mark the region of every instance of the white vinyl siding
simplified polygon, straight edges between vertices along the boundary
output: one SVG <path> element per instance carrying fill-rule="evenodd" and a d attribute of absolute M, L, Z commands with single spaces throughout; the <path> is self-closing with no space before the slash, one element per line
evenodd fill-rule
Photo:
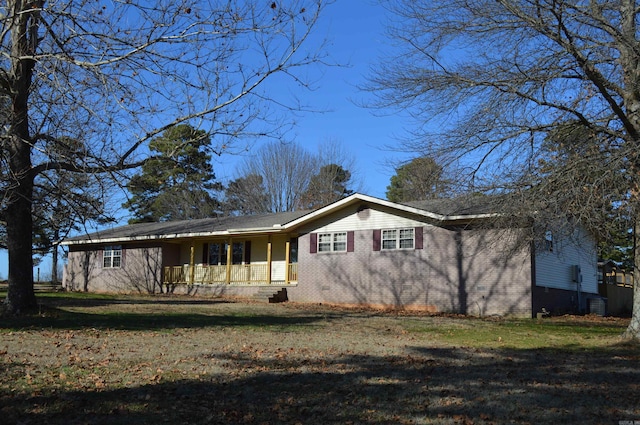
<path fill-rule="evenodd" d="M 595 259 L 597 255 L 594 248 L 589 253 L 589 247 L 594 247 L 593 242 L 586 232 L 577 230 L 575 235 L 571 237 L 560 238 L 554 235 L 552 252 L 548 248 L 546 237 L 544 246 L 536 250 L 535 259 L 535 266 L 536 286 L 575 291 L 580 291 L 586 293 L 598 293 L 597 282 L 597 269 Z M 580 266 L 582 281 L 579 289 L 574 274 L 574 266 Z"/>
<path fill-rule="evenodd" d="M 311 233 L 315 232 L 319 234 L 337 232 L 357 231 L 375 229 L 391 229 L 412 228 L 425 226 L 429 227 L 425 222 L 393 214 L 389 211 L 385 210 L 368 209 L 366 213 L 358 213 L 356 207 L 347 214 L 338 216 L 334 214 L 318 219 L 311 224 L 302 228 L 300 232 L 307 232 Z"/>

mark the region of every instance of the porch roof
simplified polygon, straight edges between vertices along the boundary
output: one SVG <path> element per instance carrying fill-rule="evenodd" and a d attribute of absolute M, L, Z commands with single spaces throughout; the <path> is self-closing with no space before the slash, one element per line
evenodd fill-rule
<path fill-rule="evenodd" d="M 84 235 L 65 239 L 61 244 L 68 245 L 95 243 L 114 243 L 130 241 L 138 241 L 164 239 L 177 239 L 181 238 L 215 236 L 229 236 L 237 234 L 256 233 L 272 233 L 282 231 L 282 226 L 291 221 L 306 215 L 310 211 L 294 211 L 259 215 L 235 217 L 220 217 L 164 222 L 141 223 L 133 224 L 107 229 Z"/>

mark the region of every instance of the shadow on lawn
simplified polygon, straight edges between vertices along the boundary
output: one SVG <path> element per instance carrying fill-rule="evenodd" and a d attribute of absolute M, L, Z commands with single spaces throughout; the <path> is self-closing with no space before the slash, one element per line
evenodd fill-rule
<path fill-rule="evenodd" d="M 238 327 L 249 327 L 262 328 L 277 327 L 284 330 L 291 327 L 307 325 L 322 319 L 322 317 L 310 315 L 284 316 L 279 316 L 271 314 L 234 314 L 227 312 L 221 312 L 217 314 L 180 313 L 153 312 L 149 313 L 124 313 L 120 312 L 95 314 L 47 308 L 42 314 L 18 317 L 4 317 L 0 323 L 0 329 L 46 328 L 51 329 L 78 329 L 87 328 L 125 330 L 153 330 L 185 328 Z"/>
<path fill-rule="evenodd" d="M 250 355 L 213 354 L 209 361 L 226 363 L 230 374 L 205 376 L 199 379 L 157 383 L 131 388 L 108 391 L 98 390 L 59 392 L 49 395 L 2 395 L 3 414 L 11 423 L 85 424 L 149 424 L 166 423 L 199 424 L 231 423 L 378 424 L 406 423 L 465 424 L 555 424 L 566 423 L 601 424 L 640 419 L 637 397 L 640 378 L 637 349 L 616 347 L 607 352 L 560 353 L 556 350 L 471 350 L 422 347 L 408 350 L 407 355 L 392 357 L 349 355 L 310 359 L 301 358 L 291 359 L 260 358 Z"/>
<path fill-rule="evenodd" d="M 111 295 L 100 296 L 100 295 L 84 293 L 52 293 L 38 296 L 38 302 L 42 305 L 48 307 L 72 307 L 76 306 L 87 307 L 96 307 L 114 305 L 149 305 L 153 304 L 182 306 L 183 305 L 212 305 L 233 303 L 230 300 L 221 298 L 211 299 L 196 298 L 188 296 L 158 295 L 150 295 L 146 296 L 138 295 L 128 295 L 123 297 L 119 297 Z"/>
<path fill-rule="evenodd" d="M 120 298 L 112 296 L 87 296 L 83 294 L 55 294 L 38 298 L 40 311 L 31 315 L 2 317 L 0 329 L 42 328 L 61 329 L 77 329 L 88 328 L 130 330 L 151 330 L 183 328 L 232 327 L 289 327 L 309 324 L 322 319 L 326 319 L 326 315 L 305 314 L 280 316 L 273 312 L 260 314 L 248 308 L 236 312 L 230 311 L 219 311 L 214 308 L 218 305 L 235 304 L 232 300 L 218 299 L 197 299 L 190 297 L 153 296 L 145 297 L 129 296 Z M 67 309 L 72 307 L 89 308 L 114 306 L 112 310 L 108 309 L 95 313 Z M 185 310 L 181 311 L 171 309 L 179 306 L 212 308 L 196 311 Z M 139 312 L 135 311 L 136 306 L 159 306 L 156 310 Z M 133 311 L 128 311 L 121 306 L 132 307 Z"/>

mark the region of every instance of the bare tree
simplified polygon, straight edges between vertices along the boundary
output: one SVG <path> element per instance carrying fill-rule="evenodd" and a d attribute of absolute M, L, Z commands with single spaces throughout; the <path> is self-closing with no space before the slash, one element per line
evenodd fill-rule
<path fill-rule="evenodd" d="M 569 216 L 586 228 L 598 239 L 601 258 L 617 260 L 632 267 L 632 250 L 633 243 L 630 231 L 633 226 L 627 170 L 628 166 L 626 158 L 620 156 L 616 148 L 612 148 L 609 139 L 600 137 L 577 121 L 560 124 L 550 132 L 541 147 L 541 151 L 535 164 L 520 174 L 520 178 L 514 182 L 513 186 L 518 189 L 526 188 L 527 201 L 535 210 L 548 214 Z"/>
<path fill-rule="evenodd" d="M 310 178 L 316 167 L 315 157 L 295 143 L 286 143 L 274 141 L 266 144 L 256 151 L 255 155 L 248 157 L 240 166 L 238 172 L 240 176 L 260 176 L 266 196 L 261 197 L 266 203 L 263 208 L 256 208 L 264 211 L 273 212 L 293 211 L 299 208 L 301 196 L 308 186 Z"/>
<path fill-rule="evenodd" d="M 36 306 L 32 273 L 32 223 L 33 183 L 37 175 L 47 170 L 58 169 L 94 176 L 98 182 L 109 176 L 122 180 L 121 171 L 139 166 L 148 155 L 145 147 L 148 141 L 173 125 L 186 123 L 207 131 L 212 138 L 211 151 L 217 154 L 234 151 L 234 142 L 243 135 L 266 135 L 277 137 L 283 125 L 274 107 L 301 108 L 294 100 L 277 96 L 283 91 L 269 91 L 266 85 L 275 75 L 281 75 L 300 85 L 306 84 L 295 71 L 324 59 L 314 50 L 306 50 L 307 39 L 325 5 L 325 0 L 303 0 L 287 2 L 258 2 L 215 0 L 204 2 L 181 0 L 99 2 L 86 0 L 9 0 L 0 5 L 0 99 L 9 106 L 1 111 L 7 124 L 3 126 L 0 152 L 2 219 L 6 224 L 9 259 L 9 288 L 6 302 L 9 312 L 19 312 Z M 87 141 L 85 151 L 60 159 L 50 157 L 49 147 L 70 139 Z"/>
<path fill-rule="evenodd" d="M 382 1 L 394 15 L 389 34 L 399 43 L 397 53 L 382 64 L 372 78 L 370 88 L 379 94 L 380 105 L 409 109 L 421 123 L 407 145 L 420 152 L 426 152 L 444 163 L 454 161 L 468 165 L 468 176 L 477 187 L 506 188 L 521 194 L 523 200 L 540 191 L 532 191 L 524 179 L 546 153 L 542 146 L 550 131 L 568 122 L 577 122 L 591 134 L 580 143 L 604 142 L 607 146 L 608 163 L 625 166 L 614 171 L 601 168 L 596 172 L 601 175 L 624 169 L 625 192 L 629 194 L 630 211 L 637 215 L 640 198 L 640 90 L 640 43 L 637 38 L 639 9 L 636 1 L 572 1 L 520 0 L 474 1 L 454 0 L 446 2 L 403 0 Z M 636 284 L 633 317 L 626 334 L 640 339 L 640 285 Z M 564 184 L 570 194 L 579 184 L 595 198 L 601 196 L 604 187 L 566 178 Z M 640 249 L 635 253 L 635 270 L 640 266 Z M 635 220 L 635 235 L 640 233 L 640 221 Z M 618 179 L 604 177 L 601 181 Z"/>
<path fill-rule="evenodd" d="M 245 159 L 236 172 L 239 177 L 229 183 L 225 191 L 227 208 L 231 214 L 252 214 L 264 212 L 278 212 L 317 208 L 338 200 L 352 193 L 356 183 L 352 173 L 354 160 L 336 140 L 328 140 L 318 145 L 318 150 L 315 155 L 295 143 L 270 142 L 266 144 L 253 155 Z"/>

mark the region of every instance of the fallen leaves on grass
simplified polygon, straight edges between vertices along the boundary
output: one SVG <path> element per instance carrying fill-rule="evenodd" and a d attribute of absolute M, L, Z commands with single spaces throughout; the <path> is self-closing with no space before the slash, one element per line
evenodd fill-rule
<path fill-rule="evenodd" d="M 395 312 L 314 308 L 307 312 L 296 306 L 283 308 L 248 305 L 239 314 L 279 314 L 305 318 L 305 327 L 281 329 L 271 326 L 230 326 L 184 327 L 161 332 L 156 329 L 129 331 L 87 326 L 76 329 L 34 328 L 6 333 L 0 343 L 0 352 L 4 352 L 0 373 L 0 412 L 9 423 L 112 424 L 135 418 L 136 423 L 305 423 L 414 423 L 453 424 L 602 423 L 612 418 L 640 417 L 636 398 L 640 374 L 635 364 L 640 354 L 636 346 L 610 346 L 605 349 L 516 349 L 494 344 L 497 338 L 508 339 L 503 332 L 493 331 L 491 347 L 454 347 L 438 339 L 437 333 L 417 332 L 403 326 L 409 319 L 426 329 L 441 328 L 456 333 L 475 325 L 502 326 L 503 320 L 477 321 L 468 318 L 416 316 Z M 241 307 L 224 305 L 226 311 Z"/>

